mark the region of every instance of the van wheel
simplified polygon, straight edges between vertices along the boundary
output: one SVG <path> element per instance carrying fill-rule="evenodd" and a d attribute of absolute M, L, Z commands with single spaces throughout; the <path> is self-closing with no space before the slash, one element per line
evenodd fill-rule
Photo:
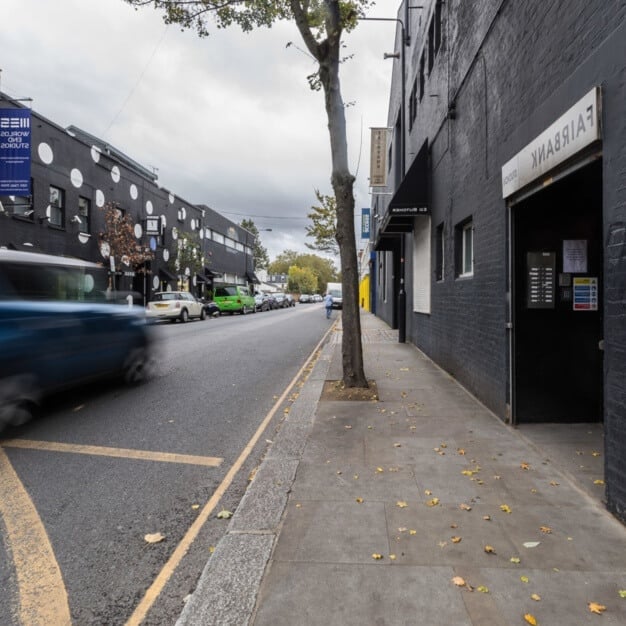
<path fill-rule="evenodd" d="M 180 320 L 183 324 L 184 323 L 188 322 L 189 316 L 188 318 L 188 313 L 186 309 L 184 309 L 181 311 Z"/>

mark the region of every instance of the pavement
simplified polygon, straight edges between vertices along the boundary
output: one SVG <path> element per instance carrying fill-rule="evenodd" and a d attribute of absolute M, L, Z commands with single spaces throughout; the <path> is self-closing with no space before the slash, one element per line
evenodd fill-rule
<path fill-rule="evenodd" d="M 339 318 L 248 489 L 179 618 L 177 626 L 405 625 L 488 626 L 537 624 L 541 626 L 626 625 L 626 528 L 604 508 L 602 424 L 507 426 L 412 344 L 398 344 L 397 333 L 369 312 L 361 312 L 365 373 L 378 384 L 378 401 L 351 400 L 327 401 L 322 394 L 325 380 L 341 380 L 341 323 Z"/>

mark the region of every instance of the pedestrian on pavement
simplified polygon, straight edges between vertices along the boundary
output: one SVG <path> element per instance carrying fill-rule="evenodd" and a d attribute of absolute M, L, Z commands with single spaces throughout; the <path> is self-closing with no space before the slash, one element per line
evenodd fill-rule
<path fill-rule="evenodd" d="M 326 310 L 326 318 L 329 319 L 331 318 L 333 299 L 330 293 L 325 294 L 324 303 Z"/>

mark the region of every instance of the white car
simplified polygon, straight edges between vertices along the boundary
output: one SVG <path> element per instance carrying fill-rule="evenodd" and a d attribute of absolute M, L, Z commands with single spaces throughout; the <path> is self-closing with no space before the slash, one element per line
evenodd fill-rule
<path fill-rule="evenodd" d="M 206 310 L 205 305 L 189 292 L 183 291 L 168 291 L 155 293 L 152 300 L 147 304 L 146 311 L 146 316 L 148 320 L 169 320 L 173 322 L 179 320 L 184 323 L 193 318 L 206 319 Z"/>

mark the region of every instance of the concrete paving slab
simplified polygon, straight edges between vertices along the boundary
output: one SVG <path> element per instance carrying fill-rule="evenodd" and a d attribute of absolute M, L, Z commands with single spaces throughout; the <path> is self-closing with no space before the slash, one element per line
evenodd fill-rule
<path fill-rule="evenodd" d="M 399 567 L 376 563 L 370 565 L 316 564 L 304 563 L 298 564 L 274 562 L 262 587 L 258 612 L 254 621 L 255 626 L 275 626 L 279 624 L 291 624 L 301 626 L 327 626 L 331 625 L 352 626 L 405 626 L 411 624 L 440 624 L 450 626 L 471 626 L 461 596 L 451 584 L 452 570 L 444 567 Z"/>

